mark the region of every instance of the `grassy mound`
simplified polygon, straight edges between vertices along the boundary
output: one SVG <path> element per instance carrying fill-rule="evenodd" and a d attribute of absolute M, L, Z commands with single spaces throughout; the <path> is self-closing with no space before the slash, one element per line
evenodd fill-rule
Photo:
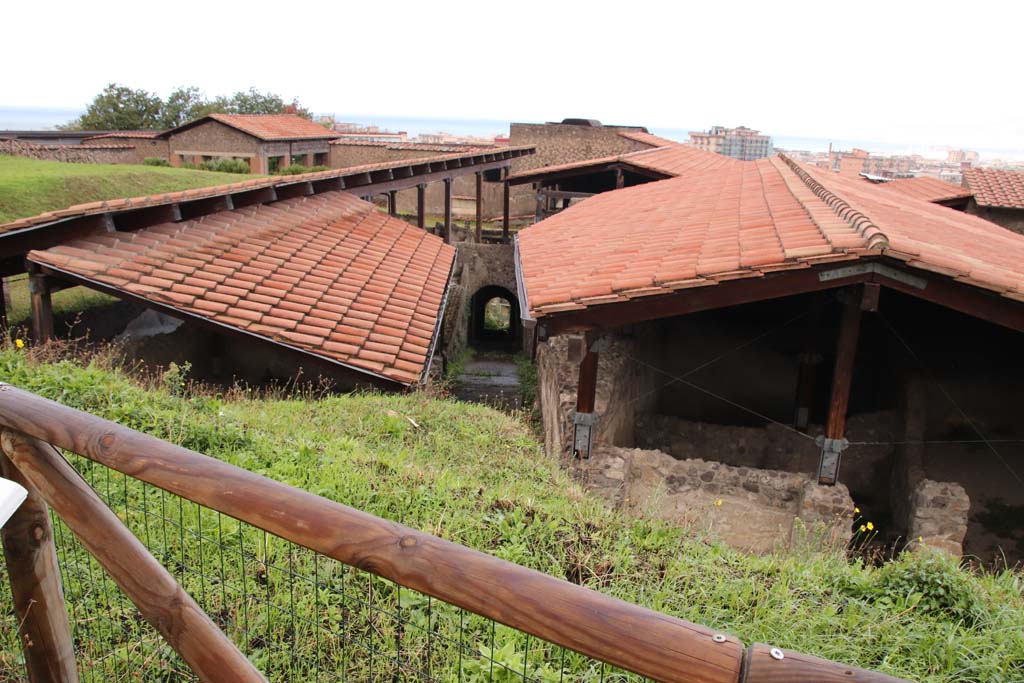
<path fill-rule="evenodd" d="M 134 165 L 99 164 L 77 164 L 35 160 L 19 157 L 0 155 L 0 224 L 21 218 L 82 203 L 119 198 L 141 196 L 239 182 L 250 176 L 174 168 Z"/>
<path fill-rule="evenodd" d="M 849 562 L 842 552 L 820 548 L 761 557 L 746 556 L 702 537 L 699 530 L 676 528 L 653 520 L 622 518 L 583 493 L 542 451 L 521 421 L 486 408 L 421 395 L 391 396 L 371 394 L 327 398 L 257 399 L 243 391 L 220 397 L 186 394 L 176 374 L 167 375 L 161 386 L 144 389 L 102 363 L 48 362 L 33 359 L 33 349 L 0 349 L 0 378 L 23 388 L 344 503 L 568 580 L 736 635 L 748 643 L 765 642 L 920 681 L 1008 681 L 1024 679 L 1024 578 L 1017 572 L 977 573 L 961 570 L 953 561 L 925 553 L 908 555 L 879 569 Z M 253 640 L 250 656 L 263 665 L 261 641 Z"/>

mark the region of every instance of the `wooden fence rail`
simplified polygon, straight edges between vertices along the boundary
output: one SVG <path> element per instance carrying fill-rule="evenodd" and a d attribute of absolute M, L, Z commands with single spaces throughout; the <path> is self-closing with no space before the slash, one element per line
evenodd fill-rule
<path fill-rule="evenodd" d="M 763 646 L 746 649 L 738 639 L 591 590 L 391 522 L 56 403 L 0 383 L 0 426 L 11 432 L 3 438 L 4 449 L 26 477 L 39 486 L 47 484 L 49 502 L 92 552 L 85 535 L 96 532 L 97 522 L 88 518 L 75 520 L 73 507 L 65 498 L 74 487 L 69 480 L 56 483 L 69 466 L 48 444 L 80 455 L 126 475 L 259 528 L 311 550 L 562 647 L 663 683 L 774 683 L 804 681 L 864 683 L 894 683 L 898 678 Z M 119 539 L 114 547 L 130 548 L 130 539 Z M 84 491 L 77 492 L 81 504 L 90 500 Z"/>

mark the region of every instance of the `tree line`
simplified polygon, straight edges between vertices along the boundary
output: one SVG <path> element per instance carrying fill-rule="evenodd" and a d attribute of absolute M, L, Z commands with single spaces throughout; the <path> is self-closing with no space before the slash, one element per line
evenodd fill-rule
<path fill-rule="evenodd" d="M 197 86 L 181 86 L 174 89 L 165 99 L 142 89 L 134 89 L 112 82 L 93 98 L 82 116 L 58 128 L 65 130 L 141 130 L 170 129 L 212 113 L 249 114 L 276 114 L 291 113 L 311 119 L 311 113 L 294 98 L 289 103 L 277 94 L 261 92 L 254 87 L 236 92 L 232 95 L 220 95 L 209 100 Z"/>

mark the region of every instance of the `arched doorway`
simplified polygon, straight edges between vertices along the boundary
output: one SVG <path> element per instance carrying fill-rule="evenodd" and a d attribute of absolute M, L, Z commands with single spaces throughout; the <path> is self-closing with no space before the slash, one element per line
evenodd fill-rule
<path fill-rule="evenodd" d="M 505 288 L 491 285 L 482 288 L 472 297 L 470 329 L 470 342 L 474 347 L 498 350 L 515 351 L 520 349 L 522 344 L 522 333 L 519 304 L 515 296 Z"/>

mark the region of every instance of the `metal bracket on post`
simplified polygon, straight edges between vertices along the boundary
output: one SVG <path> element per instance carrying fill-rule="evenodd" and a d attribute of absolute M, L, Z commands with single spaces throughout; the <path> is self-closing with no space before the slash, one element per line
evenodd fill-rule
<path fill-rule="evenodd" d="M 571 417 L 574 425 L 573 446 L 573 457 L 580 459 L 585 459 L 589 458 L 592 450 L 594 433 L 596 427 L 601 417 L 596 413 L 580 413 L 572 410 Z"/>
<path fill-rule="evenodd" d="M 822 449 L 817 476 L 819 484 L 828 485 L 833 485 L 837 482 L 840 462 L 842 452 L 850 445 L 846 438 L 833 439 L 820 435 L 814 441 Z"/>

